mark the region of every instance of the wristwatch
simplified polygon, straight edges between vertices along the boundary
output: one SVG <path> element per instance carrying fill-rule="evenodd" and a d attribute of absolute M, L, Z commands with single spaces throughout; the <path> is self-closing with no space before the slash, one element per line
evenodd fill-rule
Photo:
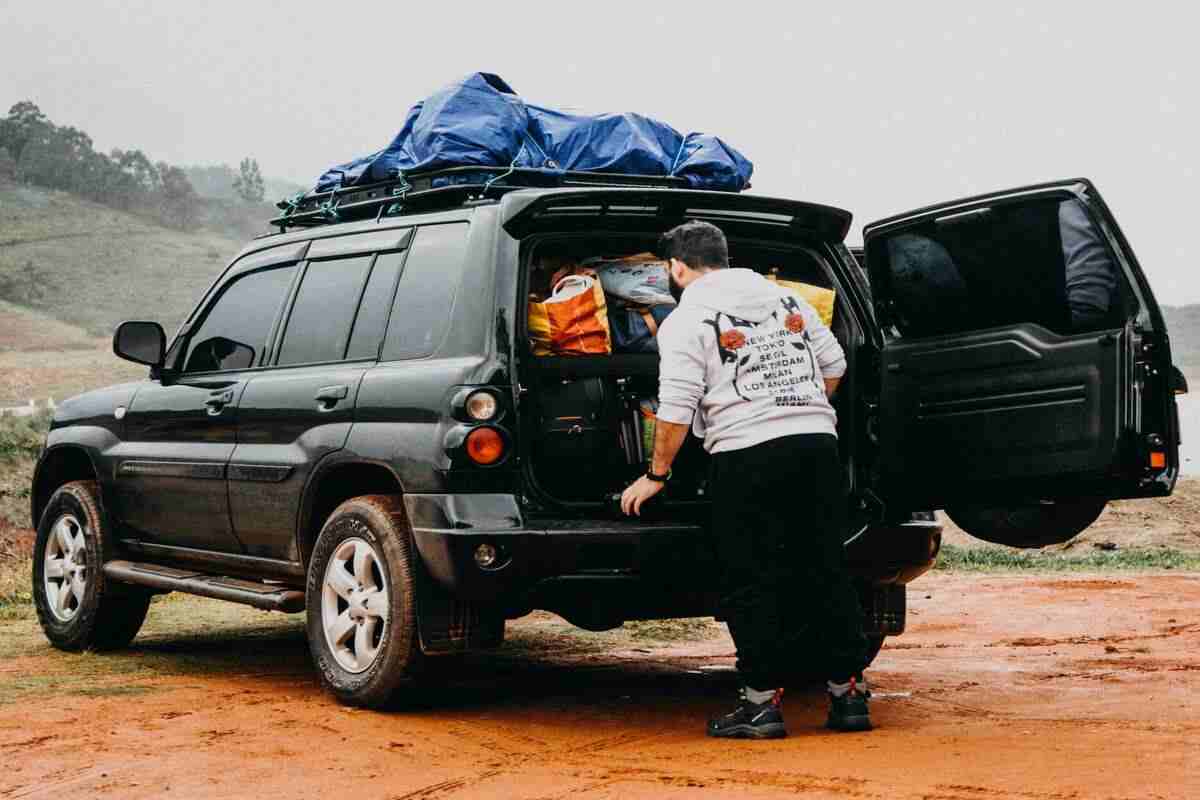
<path fill-rule="evenodd" d="M 669 480 L 672 474 L 672 470 L 668 469 L 667 473 L 662 475 L 653 473 L 652 468 L 647 470 L 646 477 L 650 480 L 655 482 L 664 483 Z"/>

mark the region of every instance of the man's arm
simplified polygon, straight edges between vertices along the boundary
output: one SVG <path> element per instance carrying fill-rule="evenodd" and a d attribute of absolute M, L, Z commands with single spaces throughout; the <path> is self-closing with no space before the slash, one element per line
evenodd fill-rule
<path fill-rule="evenodd" d="M 831 399 L 836 391 L 841 381 L 841 376 L 836 377 L 824 377 L 825 392 L 828 399 Z"/>
<path fill-rule="evenodd" d="M 656 422 L 654 449 L 650 471 L 657 475 L 668 475 L 675 458 L 687 437 L 690 425 L 669 422 L 659 419 Z M 640 514 L 641 505 L 661 491 L 665 483 L 642 476 L 625 490 L 621 499 L 621 508 L 624 514 Z"/>
<path fill-rule="evenodd" d="M 674 460 L 687 437 L 690 425 L 656 420 L 654 448 L 650 471 L 659 475 L 666 475 L 670 470 Z"/>

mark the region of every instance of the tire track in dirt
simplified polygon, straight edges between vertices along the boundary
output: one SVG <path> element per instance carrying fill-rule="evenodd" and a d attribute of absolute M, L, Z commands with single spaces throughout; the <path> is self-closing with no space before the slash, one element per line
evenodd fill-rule
<path fill-rule="evenodd" d="M 388 800 L 428 800 L 456 792 L 460 789 L 468 789 L 489 778 L 501 774 L 502 770 L 490 770 L 473 776 L 446 780 L 416 789 L 401 795 L 391 795 Z"/>

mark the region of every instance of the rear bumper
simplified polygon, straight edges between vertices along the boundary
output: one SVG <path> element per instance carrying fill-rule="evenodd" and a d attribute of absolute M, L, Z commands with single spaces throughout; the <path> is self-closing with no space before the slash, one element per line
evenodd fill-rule
<path fill-rule="evenodd" d="M 647 522 L 624 520 L 555 520 L 526 522 L 512 494 L 411 494 L 405 500 L 417 550 L 429 575 L 442 587 L 457 594 L 490 597 L 528 592 L 538 583 L 551 579 L 571 578 L 573 583 L 591 577 L 611 582 L 616 578 L 646 579 L 686 594 L 688 587 L 711 586 L 719 567 L 702 525 L 679 522 Z M 930 514 L 928 519 L 868 526 L 847 543 L 847 559 L 852 574 L 862 583 L 878 585 L 904 585 L 931 568 L 940 546 L 942 526 Z M 500 556 L 495 564 L 485 569 L 475 562 L 476 549 L 486 543 L 496 548 Z"/>

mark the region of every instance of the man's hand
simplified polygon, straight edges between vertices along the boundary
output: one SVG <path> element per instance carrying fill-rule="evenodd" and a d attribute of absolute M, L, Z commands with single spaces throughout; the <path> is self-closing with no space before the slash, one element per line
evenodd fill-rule
<path fill-rule="evenodd" d="M 644 503 L 662 491 L 665 486 L 664 482 L 654 481 L 645 476 L 641 476 L 622 493 L 621 500 L 621 511 L 627 515 L 640 515 L 641 508 Z"/>

